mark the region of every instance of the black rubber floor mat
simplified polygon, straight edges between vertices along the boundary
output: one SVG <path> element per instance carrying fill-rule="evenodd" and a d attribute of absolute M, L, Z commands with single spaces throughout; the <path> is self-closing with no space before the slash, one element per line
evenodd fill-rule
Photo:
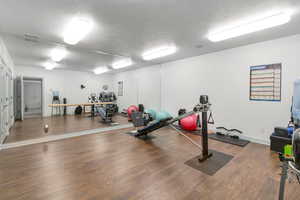
<path fill-rule="evenodd" d="M 233 156 L 220 152 L 212 150 L 209 150 L 209 152 L 213 154 L 209 159 L 203 162 L 199 162 L 199 158 L 201 158 L 201 156 L 199 156 L 195 157 L 190 160 L 186 161 L 185 164 L 208 175 L 212 176 L 222 168 L 228 163 L 232 160 Z"/>
<path fill-rule="evenodd" d="M 211 139 L 234 145 L 240 146 L 241 147 L 245 147 L 249 142 L 249 141 L 241 139 L 234 139 L 229 136 L 220 136 L 214 133 L 210 133 L 212 134 L 208 134 L 208 138 Z M 202 136 L 201 130 L 191 131 L 187 131 L 183 130 L 180 126 L 176 125 L 172 125 L 179 130 L 184 133 L 187 133 Z"/>
<path fill-rule="evenodd" d="M 210 134 L 208 135 L 209 139 L 211 139 L 219 141 L 226 143 L 233 144 L 231 145 L 236 145 L 241 147 L 245 147 L 249 142 L 249 141 L 241 139 L 236 139 L 232 138 L 229 136 L 222 136 L 215 134 Z"/>

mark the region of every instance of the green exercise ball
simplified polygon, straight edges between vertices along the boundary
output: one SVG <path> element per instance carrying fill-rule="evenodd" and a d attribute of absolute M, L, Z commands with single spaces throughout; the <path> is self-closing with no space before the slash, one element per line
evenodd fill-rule
<path fill-rule="evenodd" d="M 156 116 L 156 120 L 159 121 L 172 117 L 169 113 L 165 111 L 160 111 L 162 112 L 158 112 Z"/>
<path fill-rule="evenodd" d="M 153 109 L 146 109 L 145 112 L 146 113 L 150 115 L 153 120 L 157 119 L 156 118 L 157 112 Z"/>

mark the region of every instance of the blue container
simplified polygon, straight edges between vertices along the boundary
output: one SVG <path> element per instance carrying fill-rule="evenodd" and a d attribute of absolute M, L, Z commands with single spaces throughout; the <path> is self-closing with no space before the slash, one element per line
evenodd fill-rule
<path fill-rule="evenodd" d="M 294 131 L 294 127 L 293 126 L 289 126 L 288 128 L 287 126 L 288 134 L 291 138 L 292 136 Z"/>
<path fill-rule="evenodd" d="M 59 91 L 52 91 L 52 95 L 55 97 L 59 97 Z"/>

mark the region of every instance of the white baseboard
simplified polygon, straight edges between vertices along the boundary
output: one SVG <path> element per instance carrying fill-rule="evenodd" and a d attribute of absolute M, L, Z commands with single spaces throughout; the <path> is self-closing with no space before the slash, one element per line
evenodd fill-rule
<path fill-rule="evenodd" d="M 242 139 L 249 140 L 250 142 L 255 143 L 267 145 L 269 146 L 270 145 L 270 141 L 268 140 L 266 140 L 258 138 L 247 136 L 243 135 L 239 137 Z"/>
<path fill-rule="evenodd" d="M 10 126 L 5 134 L 5 136 L 9 136 L 10 134 L 10 130 L 11 126 Z"/>
<path fill-rule="evenodd" d="M 134 127 L 133 126 L 132 124 L 125 124 L 123 125 L 113 126 L 104 128 L 100 128 L 82 131 L 69 133 L 58 135 L 51 135 L 40 138 L 27 140 L 22 141 L 18 142 L 3 144 L 0 146 L 0 150 L 3 149 L 7 149 L 14 148 L 31 145 L 35 144 L 51 142 L 60 140 L 72 138 L 87 135 L 95 134 L 121 129 Z"/>
<path fill-rule="evenodd" d="M 1 135 L 0 138 L 0 150 L 1 150 L 6 137 L 6 135 Z"/>
<path fill-rule="evenodd" d="M 10 125 L 10 129 L 14 124 L 15 122 L 15 117 L 13 117 Z"/>
<path fill-rule="evenodd" d="M 0 144 L 4 144 L 3 143 L 6 137 L 6 135 L 1 135 L 0 138 Z"/>

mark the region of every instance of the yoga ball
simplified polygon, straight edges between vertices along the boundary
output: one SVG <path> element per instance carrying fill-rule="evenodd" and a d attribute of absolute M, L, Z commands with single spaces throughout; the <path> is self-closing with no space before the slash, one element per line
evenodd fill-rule
<path fill-rule="evenodd" d="M 158 112 L 156 116 L 156 120 L 159 121 L 164 120 L 168 118 L 169 118 L 173 117 L 167 112 L 163 111 L 159 112 Z"/>
<path fill-rule="evenodd" d="M 197 114 L 193 114 L 193 115 L 188 116 L 180 120 L 180 125 L 183 130 L 190 131 L 196 131 L 198 126 L 197 127 L 198 116 Z"/>
<path fill-rule="evenodd" d="M 139 110 L 139 108 L 137 106 L 133 105 L 132 105 L 128 107 L 127 111 L 128 119 L 131 120 L 131 116 L 132 112 L 135 112 Z"/>

